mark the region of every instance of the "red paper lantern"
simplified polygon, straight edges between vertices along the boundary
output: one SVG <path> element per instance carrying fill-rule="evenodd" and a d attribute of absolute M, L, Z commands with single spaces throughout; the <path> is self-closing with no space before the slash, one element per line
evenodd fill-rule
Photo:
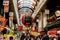
<path fill-rule="evenodd" d="M 24 27 L 20 26 L 18 28 L 19 31 L 23 30 L 23 28 Z"/>

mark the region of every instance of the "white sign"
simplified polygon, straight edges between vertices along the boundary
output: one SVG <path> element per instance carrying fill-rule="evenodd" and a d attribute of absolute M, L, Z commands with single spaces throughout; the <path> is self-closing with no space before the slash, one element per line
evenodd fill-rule
<path fill-rule="evenodd" d="M 3 5 L 5 6 L 9 6 L 9 1 L 3 1 Z"/>

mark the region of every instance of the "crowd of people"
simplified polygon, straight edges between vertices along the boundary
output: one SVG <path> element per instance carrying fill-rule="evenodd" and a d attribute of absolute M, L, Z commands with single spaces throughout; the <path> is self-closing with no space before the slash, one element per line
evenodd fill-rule
<path fill-rule="evenodd" d="M 60 34 L 49 34 L 45 32 L 47 31 L 42 31 L 36 36 L 32 35 L 29 33 L 21 33 L 23 34 L 19 37 L 20 39 L 21 40 L 60 40 Z"/>

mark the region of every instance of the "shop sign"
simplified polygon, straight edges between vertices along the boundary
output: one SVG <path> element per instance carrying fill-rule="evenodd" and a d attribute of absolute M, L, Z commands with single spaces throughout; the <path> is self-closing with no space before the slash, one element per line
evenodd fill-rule
<path fill-rule="evenodd" d="M 3 5 L 5 6 L 9 6 L 9 1 L 3 1 Z"/>

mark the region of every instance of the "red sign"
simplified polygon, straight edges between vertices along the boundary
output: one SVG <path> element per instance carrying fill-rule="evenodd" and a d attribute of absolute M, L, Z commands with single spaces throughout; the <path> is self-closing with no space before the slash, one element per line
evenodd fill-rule
<path fill-rule="evenodd" d="M 48 31 L 48 34 L 51 35 L 57 34 L 57 31 Z"/>

